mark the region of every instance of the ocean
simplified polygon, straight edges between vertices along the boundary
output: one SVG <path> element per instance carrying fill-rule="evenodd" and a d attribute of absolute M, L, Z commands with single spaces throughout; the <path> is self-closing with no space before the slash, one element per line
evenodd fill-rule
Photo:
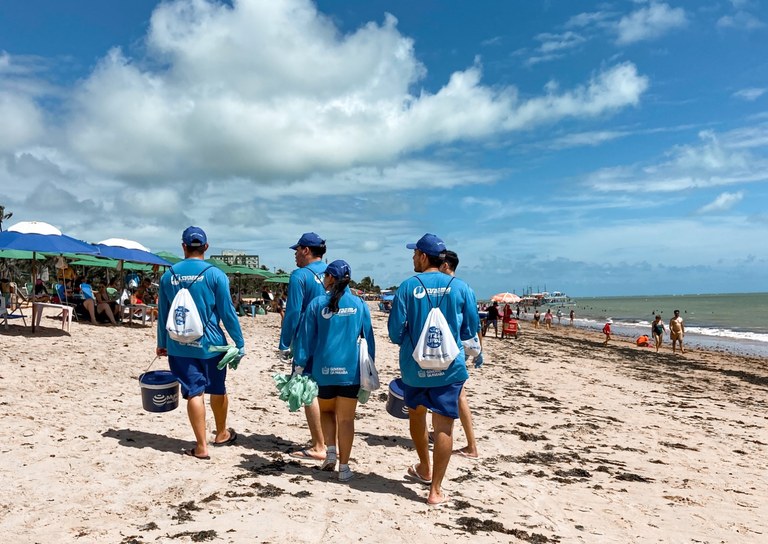
<path fill-rule="evenodd" d="M 678 309 L 684 320 L 686 332 L 684 344 L 715 350 L 722 349 L 735 353 L 768 357 L 768 293 L 741 293 L 733 294 L 678 295 L 589 298 L 578 298 L 572 305 L 563 307 L 563 322 L 567 324 L 570 308 L 574 309 L 576 317 L 574 324 L 581 327 L 600 330 L 609 316 L 614 322 L 612 328 L 615 334 L 630 336 L 650 335 L 650 325 L 657 313 L 661 315 L 667 329 L 674 310 Z M 666 347 L 670 347 L 668 333 L 664 339 Z M 552 305 L 552 312 L 556 312 L 557 306 Z"/>

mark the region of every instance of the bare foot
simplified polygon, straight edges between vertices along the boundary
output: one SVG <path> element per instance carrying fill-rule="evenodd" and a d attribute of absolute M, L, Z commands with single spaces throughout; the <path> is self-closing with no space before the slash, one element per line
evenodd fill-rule
<path fill-rule="evenodd" d="M 473 450 L 468 446 L 454 451 L 451 453 L 459 455 L 466 458 L 475 459 L 479 459 L 479 452 L 475 449 Z"/>
<path fill-rule="evenodd" d="M 325 451 L 319 452 L 310 448 L 306 448 L 301 450 L 292 452 L 289 455 L 294 458 L 300 459 L 321 461 L 325 460 L 326 456 Z"/>
<path fill-rule="evenodd" d="M 427 500 L 427 504 L 431 506 L 436 506 L 444 504 L 448 502 L 449 498 L 447 494 L 441 492 L 439 493 L 433 493 L 431 489 L 429 496 Z"/>

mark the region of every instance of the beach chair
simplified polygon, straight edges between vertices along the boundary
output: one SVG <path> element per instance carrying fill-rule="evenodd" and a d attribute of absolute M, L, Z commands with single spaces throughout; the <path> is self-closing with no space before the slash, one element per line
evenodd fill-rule
<path fill-rule="evenodd" d="M 8 320 L 21 318 L 26 327 L 26 322 L 24 313 L 23 313 L 20 305 L 16 304 L 14 307 L 12 304 L 10 308 L 5 296 L 0 296 L 0 318 L 5 328 L 8 329 Z M 12 297 L 8 297 L 9 302 L 13 300 Z"/>

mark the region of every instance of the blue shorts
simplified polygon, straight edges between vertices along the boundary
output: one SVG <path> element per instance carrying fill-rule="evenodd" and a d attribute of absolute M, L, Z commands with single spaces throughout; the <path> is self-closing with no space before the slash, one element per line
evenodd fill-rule
<path fill-rule="evenodd" d="M 444 386 L 425 388 L 412 387 L 402 383 L 405 404 L 411 409 L 415 409 L 420 405 L 425 407 L 435 413 L 454 419 L 459 419 L 459 411 L 458 407 L 459 399 L 465 380 Z"/>
<path fill-rule="evenodd" d="M 170 370 L 180 383 L 182 396 L 184 400 L 204 393 L 218 395 L 226 395 L 226 388 L 225 384 L 227 368 L 220 370 L 216 366 L 226 354 L 222 353 L 208 359 L 202 359 L 169 355 L 168 357 Z"/>

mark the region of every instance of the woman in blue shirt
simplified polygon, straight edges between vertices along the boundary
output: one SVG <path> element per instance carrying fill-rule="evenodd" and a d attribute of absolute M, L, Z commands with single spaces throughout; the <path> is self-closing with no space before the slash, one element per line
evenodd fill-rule
<path fill-rule="evenodd" d="M 323 433 L 327 448 L 326 458 L 321 469 L 329 472 L 335 469 L 337 458 L 336 444 L 338 439 L 339 481 L 348 481 L 354 476 L 348 465 L 354 436 L 354 419 L 360 385 L 360 373 L 358 359 L 358 339 L 362 334 L 367 339 L 369 355 L 373 359 L 375 355 L 374 339 L 369 309 L 361 299 L 351 293 L 348 287 L 351 277 L 351 269 L 345 261 L 337 260 L 329 264 L 325 272 L 324 283 L 327 293 L 312 300 L 308 306 L 302 321 L 295 361 L 296 366 L 303 368 L 311 357 L 313 362 L 311 373 L 319 388 L 318 395 Z"/>

